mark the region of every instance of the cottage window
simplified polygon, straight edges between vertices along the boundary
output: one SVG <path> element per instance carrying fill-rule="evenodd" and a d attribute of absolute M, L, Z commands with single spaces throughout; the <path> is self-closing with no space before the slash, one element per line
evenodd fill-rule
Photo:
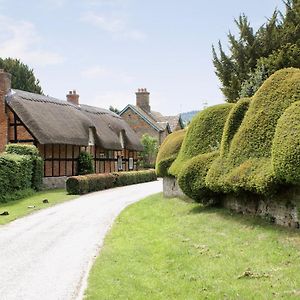
<path fill-rule="evenodd" d="M 118 164 L 118 171 L 122 171 L 123 169 L 123 161 L 121 156 L 119 156 L 117 160 Z"/>
<path fill-rule="evenodd" d="M 114 151 L 108 151 L 108 157 L 109 159 L 113 159 L 114 157 Z"/>
<path fill-rule="evenodd" d="M 134 168 L 134 160 L 131 156 L 129 159 L 129 170 L 133 170 Z"/>

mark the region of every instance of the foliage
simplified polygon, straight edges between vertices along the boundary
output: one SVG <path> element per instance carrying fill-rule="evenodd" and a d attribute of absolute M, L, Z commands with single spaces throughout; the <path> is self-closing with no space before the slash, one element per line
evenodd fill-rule
<path fill-rule="evenodd" d="M 142 167 L 147 168 L 152 168 L 154 167 L 157 154 L 158 150 L 158 140 L 155 138 L 147 134 L 144 134 L 142 137 L 141 142 L 143 146 L 143 150 L 140 155 L 141 155 L 141 160 L 140 162 Z"/>
<path fill-rule="evenodd" d="M 118 108 L 114 107 L 111 105 L 109 106 L 109 110 L 117 114 L 121 113 L 120 112 L 120 110 Z"/>
<path fill-rule="evenodd" d="M 219 56 L 213 45 L 213 62 L 215 67 L 215 71 L 222 84 L 221 89 L 228 102 L 236 102 L 240 96 L 252 96 L 265 79 L 279 69 L 289 67 L 300 67 L 299 63 L 300 29 L 300 4 L 299 0 L 289 0 L 285 2 L 286 6 L 286 10 L 285 15 L 275 10 L 271 18 L 255 32 L 254 31 L 245 15 L 241 15 L 235 22 L 238 28 L 239 36 L 237 37 L 230 33 L 228 35 L 230 54 L 227 55 L 224 51 L 221 43 L 218 44 Z"/>
<path fill-rule="evenodd" d="M 67 179 L 66 186 L 67 190 L 69 194 L 85 194 L 91 192 L 112 188 L 112 187 L 123 186 L 145 182 L 152 181 L 156 180 L 157 178 L 154 170 L 146 170 L 144 171 L 135 171 L 114 173 L 98 174 L 93 174 L 82 176 L 74 176 Z"/>
<path fill-rule="evenodd" d="M 12 88 L 18 89 L 39 94 L 43 93 L 39 80 L 35 77 L 33 69 L 31 69 L 25 64 L 20 61 L 21 60 L 9 58 L 3 59 L 0 58 L 0 68 L 11 74 L 12 74 Z"/>
<path fill-rule="evenodd" d="M 95 172 L 94 171 L 93 159 L 92 155 L 86 152 L 80 152 L 78 159 L 78 174 L 81 175 L 91 174 Z"/>
<path fill-rule="evenodd" d="M 35 190 L 39 190 L 41 187 L 44 174 L 44 168 L 43 170 L 44 164 L 43 160 L 40 156 L 37 147 L 33 146 L 34 145 L 18 144 L 8 144 L 5 149 L 7 153 L 21 155 L 26 155 L 30 156 L 32 164 L 32 172 L 33 170 L 32 179 L 32 186 Z"/>
<path fill-rule="evenodd" d="M 8 195 L 13 193 L 31 188 L 32 182 L 31 183 L 32 177 L 32 162 L 30 156 L 4 153 L 0 155 L 0 202 L 5 201 Z"/>
<path fill-rule="evenodd" d="M 300 184 L 300 146 L 299 142 L 300 138 L 300 102 L 295 102 L 286 110 L 279 120 L 277 125 L 274 139 L 272 147 L 272 164 L 277 177 L 282 181 L 286 183 L 295 184 Z"/>
<path fill-rule="evenodd" d="M 225 148 L 221 151 L 221 155 L 212 165 L 207 175 L 206 182 L 209 188 L 216 192 L 238 192 L 244 190 L 262 194 L 269 193 L 275 186 L 278 181 L 274 172 L 271 161 L 271 150 L 276 127 L 278 120 L 285 110 L 295 101 L 300 99 L 299 95 L 300 69 L 289 68 L 278 71 L 265 81 L 261 88 L 258 90 L 251 100 L 249 108 L 241 124 L 231 140 L 230 147 Z M 228 133 L 223 133 L 224 140 Z"/>
<path fill-rule="evenodd" d="M 196 203 L 188 203 L 175 198 L 171 199 L 164 199 L 162 194 L 151 196 L 128 207 L 118 217 L 105 239 L 103 247 L 91 270 L 85 295 L 85 300 L 104 299 L 244 299 L 298 299 L 300 277 L 299 268 L 300 260 L 299 251 L 300 245 L 299 230 L 295 231 L 268 224 L 263 220 L 239 214 L 232 214 L 229 210 L 218 208 L 205 208 Z"/>
<path fill-rule="evenodd" d="M 184 138 L 186 131 L 184 130 L 178 130 L 180 131 L 176 131 L 169 135 L 167 137 L 162 144 L 159 149 L 159 150 L 156 161 L 156 171 L 157 175 L 161 177 L 165 177 L 169 175 L 168 170 L 171 165 L 176 158 L 178 154 Z"/>
<path fill-rule="evenodd" d="M 188 160 L 200 154 L 208 153 L 214 151 L 218 150 L 222 135 L 225 122 L 230 111 L 234 105 L 226 103 L 228 104 L 216 105 L 208 108 L 202 111 L 195 116 L 192 121 L 188 128 L 179 153 L 176 159 L 169 169 L 169 173 L 174 176 L 178 176 L 181 169 Z"/>
<path fill-rule="evenodd" d="M 201 154 L 193 158 L 186 163 L 182 168 L 178 176 L 178 183 L 183 192 L 189 197 L 195 200 L 204 204 L 210 202 L 210 201 L 214 195 L 211 190 L 207 188 L 205 181 L 206 176 L 209 169 L 214 160 L 219 156 L 219 151 L 215 151 L 204 154 Z"/>

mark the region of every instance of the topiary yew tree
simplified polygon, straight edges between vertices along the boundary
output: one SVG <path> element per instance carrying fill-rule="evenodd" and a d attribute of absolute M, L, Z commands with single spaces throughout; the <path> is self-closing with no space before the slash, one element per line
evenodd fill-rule
<path fill-rule="evenodd" d="M 160 147 L 157 157 L 156 162 L 156 174 L 161 177 L 164 177 L 169 176 L 168 170 L 169 168 L 176 158 L 180 150 L 186 131 L 187 130 L 179 130 L 169 134 Z"/>

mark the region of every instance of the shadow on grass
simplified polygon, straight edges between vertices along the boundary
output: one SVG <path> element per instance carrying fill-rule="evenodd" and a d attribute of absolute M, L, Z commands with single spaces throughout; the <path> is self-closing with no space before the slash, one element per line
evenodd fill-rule
<path fill-rule="evenodd" d="M 229 220 L 241 225 L 246 226 L 250 226 L 254 228 L 262 228 L 268 231 L 274 231 L 284 233 L 290 233 L 300 236 L 300 230 L 277 225 L 266 219 L 262 217 L 246 214 L 239 213 L 225 208 L 217 206 L 204 206 L 200 204 L 192 208 L 187 214 L 217 214 L 226 220 Z"/>

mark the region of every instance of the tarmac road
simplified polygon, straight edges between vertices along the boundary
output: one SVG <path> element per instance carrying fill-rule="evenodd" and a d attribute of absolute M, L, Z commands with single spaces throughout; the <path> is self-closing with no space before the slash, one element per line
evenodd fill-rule
<path fill-rule="evenodd" d="M 77 199 L 43 210 L 0 227 L 0 300 L 48 300 L 58 300 L 81 299 L 86 286 L 88 273 L 101 247 L 105 235 L 116 217 L 126 206 L 154 193 L 162 192 L 162 181 L 152 182 L 106 190 L 82 196 Z"/>

